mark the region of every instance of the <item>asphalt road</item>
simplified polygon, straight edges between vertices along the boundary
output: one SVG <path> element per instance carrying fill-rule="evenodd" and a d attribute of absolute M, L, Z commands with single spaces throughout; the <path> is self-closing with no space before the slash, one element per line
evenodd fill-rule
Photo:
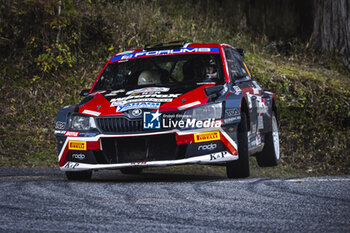
<path fill-rule="evenodd" d="M 101 171 L 94 174 L 91 182 L 68 182 L 58 169 L 8 169 L 0 168 L 0 232 L 33 232 L 37 231 L 52 232 L 214 232 L 350 232 L 350 176 L 340 177 L 266 179 L 258 178 L 230 180 L 222 176 L 187 175 L 150 172 L 140 176 L 131 176 L 123 175 L 118 171 Z"/>

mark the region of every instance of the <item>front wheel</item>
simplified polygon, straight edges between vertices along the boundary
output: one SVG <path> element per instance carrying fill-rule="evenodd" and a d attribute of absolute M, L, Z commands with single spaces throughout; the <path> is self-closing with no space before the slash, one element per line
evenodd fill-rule
<path fill-rule="evenodd" d="M 248 146 L 247 123 L 247 119 L 246 114 L 242 111 L 241 117 L 241 121 L 238 126 L 237 136 L 238 140 L 238 154 L 239 158 L 235 161 L 229 162 L 226 165 L 226 169 L 227 177 L 230 178 L 244 178 L 249 176 L 250 174 L 249 161 Z"/>
<path fill-rule="evenodd" d="M 92 170 L 88 170 L 84 171 L 79 171 L 75 172 L 69 171 L 65 172 L 66 176 L 68 180 L 90 180 L 92 175 Z"/>
<path fill-rule="evenodd" d="M 280 161 L 280 150 L 279 137 L 277 120 L 274 111 L 272 114 L 272 131 L 266 134 L 265 135 L 265 143 L 264 147 L 262 151 L 256 155 L 257 162 L 260 167 L 269 167 L 278 165 Z"/>

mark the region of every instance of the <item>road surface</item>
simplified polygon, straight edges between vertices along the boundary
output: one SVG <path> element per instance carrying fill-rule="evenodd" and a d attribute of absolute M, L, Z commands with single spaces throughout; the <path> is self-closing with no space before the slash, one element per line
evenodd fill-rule
<path fill-rule="evenodd" d="M 271 179 L 257 178 L 230 180 L 223 176 L 188 175 L 151 171 L 139 176 L 122 175 L 119 171 L 100 171 L 93 174 L 93 180 L 88 182 L 71 182 L 66 180 L 64 175 L 58 169 L 0 168 L 0 232 L 126 232 L 290 232 L 350 232 L 350 176 L 336 177 L 301 178 L 275 178 Z"/>

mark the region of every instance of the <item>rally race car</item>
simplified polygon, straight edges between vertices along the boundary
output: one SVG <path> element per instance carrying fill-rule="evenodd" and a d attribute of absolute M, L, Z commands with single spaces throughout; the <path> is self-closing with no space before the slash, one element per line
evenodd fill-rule
<path fill-rule="evenodd" d="M 58 157 L 60 169 L 65 172 L 69 180 L 91 179 L 92 170 L 109 169 L 120 169 L 123 174 L 137 174 L 147 167 L 194 164 L 225 165 L 228 178 L 248 177 L 250 173 L 249 164 L 249 155 L 255 155 L 259 166 L 276 166 L 280 159 L 276 103 L 274 94 L 263 90 L 258 84 L 243 59 L 244 51 L 226 44 L 204 43 L 170 42 L 119 53 L 115 55 L 108 61 L 90 89 L 81 91 L 80 95 L 84 97 L 79 104 L 63 107 L 56 116 L 55 133 L 58 143 Z"/>

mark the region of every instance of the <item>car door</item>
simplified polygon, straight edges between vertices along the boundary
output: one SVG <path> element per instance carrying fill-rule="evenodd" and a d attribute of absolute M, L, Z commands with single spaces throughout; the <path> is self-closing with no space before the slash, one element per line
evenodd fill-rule
<path fill-rule="evenodd" d="M 229 72 L 232 85 L 234 90 L 240 90 L 247 98 L 249 110 L 250 126 L 250 130 L 248 133 L 248 141 L 250 149 L 257 147 L 261 144 L 261 129 L 263 129 L 263 120 L 262 109 L 266 109 L 263 106 L 264 101 L 261 96 L 262 90 L 258 84 L 254 81 L 250 71 L 240 55 L 237 51 L 229 47 L 225 47 L 225 52 L 226 60 Z"/>

